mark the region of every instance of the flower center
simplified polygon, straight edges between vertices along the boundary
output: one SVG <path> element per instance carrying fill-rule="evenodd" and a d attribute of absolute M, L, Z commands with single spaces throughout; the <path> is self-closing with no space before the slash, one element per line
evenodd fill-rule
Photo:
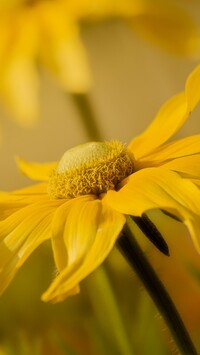
<path fill-rule="evenodd" d="M 117 141 L 113 141 L 109 142 L 93 142 L 80 145 L 65 152 L 58 165 L 56 171 L 55 169 L 49 179 L 48 192 L 51 198 L 74 198 L 82 195 L 93 194 L 98 195 L 106 192 L 110 189 L 115 189 L 122 180 L 134 172 L 134 158 L 131 152 L 128 151 L 123 144 Z"/>

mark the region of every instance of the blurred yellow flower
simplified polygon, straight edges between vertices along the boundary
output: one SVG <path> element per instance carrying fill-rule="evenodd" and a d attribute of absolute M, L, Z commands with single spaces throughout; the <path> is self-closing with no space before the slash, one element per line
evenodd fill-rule
<path fill-rule="evenodd" d="M 126 215 L 139 216 L 151 209 L 162 209 L 178 217 L 187 227 L 198 251 L 200 251 L 199 229 L 200 225 L 200 135 L 189 136 L 169 143 L 165 143 L 184 123 L 200 99 L 200 65 L 190 75 L 186 83 L 185 91 L 173 97 L 163 106 L 150 126 L 140 135 L 133 139 L 127 148 L 119 141 L 87 143 L 71 149 L 64 154 L 59 163 L 41 164 L 29 163 L 19 159 L 20 169 L 30 178 L 44 182 L 12 192 L 1 192 L 0 199 L 0 241 L 0 287 L 1 293 L 7 287 L 17 271 L 33 251 L 43 242 L 49 238 L 52 242 L 52 248 L 58 273 L 49 288 L 42 296 L 43 300 L 57 302 L 79 291 L 79 283 L 83 279 L 102 263 L 113 247 L 126 221 Z"/>
<path fill-rule="evenodd" d="M 75 93 L 87 92 L 91 84 L 91 74 L 85 48 L 79 35 L 79 26 L 82 22 L 102 19 L 113 16 L 127 19 L 138 30 L 148 39 L 153 41 L 166 48 L 182 54 L 190 54 L 196 51 L 199 36 L 196 28 L 190 17 L 172 1 L 142 0 L 108 0 L 83 0 L 53 0 L 3 0 L 0 5 L 0 94 L 4 102 L 12 111 L 16 120 L 26 126 L 31 126 L 37 117 L 38 107 L 38 93 L 39 81 L 38 64 L 45 66 L 53 73 L 64 90 Z"/>
<path fill-rule="evenodd" d="M 66 6 L 67 1 L 44 1 L 8 1 L 4 6 L 0 4 L 0 63 L 1 73 L 0 88 L 1 94 L 5 102 L 13 111 L 17 119 L 24 125 L 30 125 L 37 118 L 38 104 L 38 87 L 39 83 L 37 66 L 37 62 L 40 61 L 54 72 L 63 89 L 75 92 L 80 92 L 88 90 L 90 83 L 90 75 L 85 50 L 80 40 L 76 20 L 72 14 L 67 11 Z"/>

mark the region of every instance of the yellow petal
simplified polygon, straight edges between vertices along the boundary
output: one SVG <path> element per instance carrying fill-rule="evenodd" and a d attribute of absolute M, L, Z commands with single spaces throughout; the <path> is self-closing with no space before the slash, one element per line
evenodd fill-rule
<path fill-rule="evenodd" d="M 79 93 L 89 91 L 91 84 L 91 75 L 86 51 L 79 36 L 79 31 L 76 23 L 73 19 L 73 16 L 65 16 L 68 9 L 62 8 L 56 4 L 56 6 L 43 3 L 43 12 L 41 22 L 45 38 L 41 43 L 41 59 L 45 64 L 55 75 L 64 89 L 74 93 Z M 41 15 L 41 7 L 40 9 L 40 17 Z"/>
<path fill-rule="evenodd" d="M 18 270 L 33 251 L 43 242 L 51 237 L 51 222 L 53 214 L 61 202 L 59 201 L 50 201 L 47 203 L 39 203 L 23 208 L 10 216 L 5 220 L 0 223 L 0 293 L 2 293 L 8 285 Z"/>
<path fill-rule="evenodd" d="M 30 204 L 38 201 L 49 200 L 49 198 L 47 194 L 47 186 L 44 182 L 40 184 L 32 185 L 21 189 L 10 192 L 4 192 L 0 191 L 0 206 L 1 204 L 2 208 L 4 203 L 9 204 L 7 203 L 19 202 L 19 207 L 21 203 Z"/>
<path fill-rule="evenodd" d="M 9 202 L 5 201 L 7 202 L 0 202 L 0 221 L 5 219 L 12 214 L 16 212 L 20 209 L 26 206 L 26 203 L 14 202 Z"/>
<path fill-rule="evenodd" d="M 59 272 L 64 269 L 64 268 L 67 264 L 68 260 L 68 253 L 66 247 L 65 241 L 63 237 L 63 232 L 65 228 L 65 225 L 67 221 L 67 217 L 69 212 L 69 210 L 74 201 L 75 200 L 71 200 L 66 202 L 61 206 L 59 207 L 55 213 L 54 217 L 52 221 L 52 247 L 54 256 L 54 260 L 57 268 Z"/>
<path fill-rule="evenodd" d="M 117 238 L 125 222 L 125 217 L 122 215 L 109 208 L 99 200 L 96 200 L 80 203 L 79 210 L 75 211 L 76 207 L 74 207 L 70 217 L 68 215 L 68 223 L 66 224 L 65 231 L 66 244 L 68 247 L 69 263 L 60 274 L 53 282 L 47 291 L 43 294 L 42 299 L 45 301 L 50 301 L 57 302 L 62 300 L 71 294 L 74 289 L 79 283 L 82 280 L 97 268 L 104 260 L 112 249 Z"/>
<path fill-rule="evenodd" d="M 188 112 L 191 113 L 199 102 L 200 98 L 200 65 L 198 66 L 197 66 L 189 76 L 186 82 L 185 91 L 186 99 L 188 107 Z"/>
<path fill-rule="evenodd" d="M 143 11 L 132 19 L 131 23 L 134 29 L 144 36 L 144 38 L 152 42 L 169 51 L 179 55 L 189 55 L 193 54 L 199 50 L 199 34 L 197 26 L 193 18 L 179 6 L 172 1 L 166 0 L 168 1 L 162 0 L 162 2 L 153 0 L 143 2 Z"/>
<path fill-rule="evenodd" d="M 163 208 L 172 209 L 181 213 L 186 213 L 185 209 L 189 209 L 193 212 L 200 215 L 200 190 L 189 180 L 183 179 L 176 173 L 160 167 L 161 168 L 149 168 L 138 171 L 130 176 L 125 186 L 121 188 L 118 192 L 109 190 L 105 198 L 106 202 L 114 209 L 122 213 L 133 215 L 140 215 L 146 210 L 154 208 Z"/>
<path fill-rule="evenodd" d="M 36 184 L 29 186 L 26 187 L 21 189 L 15 190 L 9 193 L 7 193 L 11 196 L 18 198 L 24 198 L 29 197 L 34 199 L 37 195 L 37 197 L 39 196 L 43 198 L 47 195 L 47 184 L 45 183 L 39 183 L 41 184 Z"/>
<path fill-rule="evenodd" d="M 190 181 L 191 181 L 200 188 L 200 180 L 199 179 L 191 178 L 190 177 Z"/>
<path fill-rule="evenodd" d="M 140 135 L 131 141 L 129 148 L 133 153 L 137 159 L 144 157 L 152 152 L 156 148 L 165 142 L 174 134 L 178 131 L 187 119 L 190 113 L 198 103 L 200 99 L 200 66 L 197 66 L 193 72 L 189 76 L 186 82 L 185 91 L 173 97 L 165 104 L 161 108 L 157 115 L 153 121 L 147 129 Z"/>
<path fill-rule="evenodd" d="M 0 221 L 5 219 L 12 214 L 16 212 L 26 206 L 36 202 L 38 201 L 42 202 L 50 200 L 46 192 L 46 184 L 38 184 L 33 186 L 32 186 L 11 192 L 1 192 L 0 190 Z"/>
<path fill-rule="evenodd" d="M 30 178 L 30 179 L 40 181 L 46 181 L 48 180 L 51 173 L 57 166 L 57 162 L 46 163 L 42 163 L 28 162 L 18 157 L 16 157 L 17 164 L 22 173 Z"/>
<path fill-rule="evenodd" d="M 156 164 L 156 165 L 165 163 L 165 161 L 167 162 L 173 159 L 179 158 L 200 153 L 200 135 L 192 135 L 194 136 L 189 136 L 170 143 L 164 145 L 158 148 L 151 154 L 150 154 L 143 159 L 138 160 L 138 165 L 141 166 L 145 166 L 145 161 L 146 161 L 151 165 L 148 165 L 148 166 Z"/>
<path fill-rule="evenodd" d="M 189 231 L 193 242 L 199 254 L 200 252 L 200 239 L 199 235 L 200 227 L 200 219 L 199 215 L 192 215 L 190 219 L 185 220 L 184 223 L 187 227 Z"/>
<path fill-rule="evenodd" d="M 17 122 L 25 127 L 32 127 L 37 122 L 39 109 L 38 106 L 38 95 L 39 81 L 37 72 L 34 66 L 32 61 L 27 58 L 23 57 L 19 57 L 17 58 L 13 58 L 13 61 L 4 69 L 4 73 L 2 77 L 1 88 L 2 94 L 5 101 L 11 110 L 13 114 L 11 117 Z"/>
<path fill-rule="evenodd" d="M 190 177 L 198 179 L 200 179 L 200 155 L 191 155 L 193 156 L 188 156 L 179 158 L 163 164 L 162 167 L 181 173 L 185 174 L 186 177 Z"/>
<path fill-rule="evenodd" d="M 94 200 L 97 197 L 90 195 L 92 196 L 85 196 L 70 200 L 66 202 L 61 206 L 57 210 L 52 221 L 52 246 L 54 255 L 54 259 L 57 267 L 59 271 L 65 268 L 70 261 L 68 257 L 68 243 L 70 251 L 71 243 L 69 239 L 68 241 L 69 235 L 68 224 L 71 218 L 71 215 L 73 219 L 73 214 L 81 208 L 82 204 L 85 209 L 85 202 Z M 79 243 L 79 240 L 76 242 Z M 81 236 L 81 232 L 79 236 Z M 72 239 L 72 243 L 74 242 Z"/>
<path fill-rule="evenodd" d="M 44 241 L 51 238 L 52 237 L 51 224 L 52 219 L 54 214 L 56 210 L 63 202 L 62 200 L 57 200 L 53 201 L 49 201 L 48 203 L 41 204 L 43 203 L 38 204 L 37 211 L 37 212 L 34 217 L 32 212 L 31 214 L 31 218 L 35 220 L 35 222 L 37 217 L 37 224 L 32 228 L 32 232 L 31 233 L 29 229 L 29 234 L 28 234 L 26 239 L 23 244 L 18 253 L 19 260 L 16 266 L 18 268 L 22 266 L 22 265 L 25 261 L 40 244 Z"/>
<path fill-rule="evenodd" d="M 32 16 L 32 12 L 21 9 L 21 11 L 13 13 L 11 12 L 4 14 L 3 25 L 4 32 L 8 32 L 6 47 L 1 59 L 2 59 L 0 69 L 1 78 L 0 87 L 2 95 L 6 103 L 13 112 L 12 118 L 21 124 L 27 127 L 32 127 L 38 117 L 38 94 L 39 82 L 38 73 L 34 62 L 35 62 L 38 45 L 38 30 L 35 19 Z"/>
<path fill-rule="evenodd" d="M 167 210 L 168 211 L 182 219 L 188 228 L 196 247 L 198 246 L 198 250 L 200 253 L 200 238 L 197 220 L 200 218 L 200 191 L 190 180 L 181 178 L 177 173 L 168 170 L 164 168 L 146 168 L 148 169 L 141 170 L 133 174 L 128 180 L 127 184 L 118 191 L 109 191 L 105 197 L 106 202 L 113 208 L 122 213 L 133 215 L 141 215 L 142 213 L 154 208 Z"/>
<path fill-rule="evenodd" d="M 90 71 L 87 57 L 86 52 L 79 38 L 75 37 L 69 40 L 61 42 L 57 42 L 57 45 L 54 52 L 54 57 L 56 68 L 56 75 L 58 78 L 62 87 L 66 90 L 73 93 L 82 93 L 89 91 L 91 84 L 91 75 Z"/>

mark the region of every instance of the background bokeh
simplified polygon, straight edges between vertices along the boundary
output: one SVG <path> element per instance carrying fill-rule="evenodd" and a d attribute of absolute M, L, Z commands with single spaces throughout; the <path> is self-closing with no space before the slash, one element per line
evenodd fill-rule
<path fill-rule="evenodd" d="M 200 56 L 197 52 L 193 57 L 179 56 L 160 49 L 133 32 L 127 23 L 119 19 L 105 20 L 82 25 L 81 36 L 88 53 L 93 77 L 93 82 L 89 97 L 97 118 L 98 125 L 104 139 L 118 139 L 123 142 L 127 143 L 144 129 L 151 121 L 162 104 L 173 95 L 182 90 L 187 76 L 200 60 Z M 0 347 L 2 354 L 56 354 L 100 355 L 102 354 L 125 355 L 117 344 L 115 324 L 107 315 L 107 310 L 97 284 L 98 270 L 81 284 L 81 294 L 58 305 L 45 304 L 40 301 L 40 295 L 47 287 L 54 273 L 54 268 L 50 249 L 48 243 L 36 251 L 0 299 Z M 40 92 L 40 111 L 38 121 L 32 129 L 26 129 L 18 126 L 11 115 L 1 105 L 0 109 L 1 136 L 0 159 L 1 163 L 0 186 L 1 190 L 10 190 L 19 188 L 29 184 L 29 180 L 19 172 L 15 163 L 15 156 L 19 156 L 27 160 L 43 162 L 58 160 L 67 149 L 88 140 L 82 119 L 70 95 L 62 90 L 52 76 L 44 68 L 39 70 L 41 75 Z M 125 330 L 132 347 L 133 355 L 160 355 L 177 353 L 166 327 L 140 283 L 115 249 L 107 260 L 106 266 Z M 159 226 L 169 245 L 171 258 L 163 256 L 145 240 L 144 236 L 139 234 L 139 238 L 155 268 L 172 296 L 199 350 L 200 348 L 200 258 L 195 250 L 185 229 L 176 222 L 169 220 L 166 228 Z M 200 108 L 197 108 L 177 136 L 181 136 L 199 133 L 200 125 Z M 196 0 L 189 2 L 185 1 L 184 6 L 200 26 L 200 3 Z"/>

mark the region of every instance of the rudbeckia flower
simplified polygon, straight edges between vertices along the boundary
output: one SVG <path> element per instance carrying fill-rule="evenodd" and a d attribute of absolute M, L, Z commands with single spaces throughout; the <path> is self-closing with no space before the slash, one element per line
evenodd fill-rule
<path fill-rule="evenodd" d="M 100 20 L 110 17 L 116 17 L 128 20 L 141 33 L 149 40 L 154 41 L 159 45 L 180 54 L 189 55 L 197 51 L 199 35 L 195 25 L 190 16 L 181 9 L 168 0 L 158 3 L 153 0 L 116 0 L 93 0 L 50 0 L 3 0 L 0 5 L 0 94 L 4 103 L 12 110 L 14 118 L 20 123 L 26 126 L 31 126 L 38 116 L 38 97 L 39 79 L 38 64 L 48 69 L 55 77 L 62 89 L 71 93 L 86 93 L 91 87 L 91 75 L 86 50 L 79 33 L 82 22 L 88 22 Z"/>
<path fill-rule="evenodd" d="M 79 290 L 79 283 L 101 264 L 113 248 L 126 222 L 127 216 L 140 217 L 154 209 L 161 209 L 176 217 L 186 225 L 196 248 L 200 253 L 200 239 L 199 235 L 200 225 L 200 135 L 189 136 L 178 140 L 167 142 L 184 123 L 200 99 L 200 65 L 189 76 L 186 83 L 185 90 L 171 99 L 162 107 L 149 127 L 140 135 L 132 140 L 127 147 L 119 141 L 103 142 L 90 142 L 71 149 L 66 152 L 58 163 L 37 164 L 19 160 L 19 165 L 22 171 L 33 180 L 40 180 L 41 183 L 12 192 L 1 192 L 0 197 L 0 289 L 2 293 L 18 270 L 33 251 L 46 240 L 51 240 L 54 258 L 58 274 L 52 282 L 49 288 L 42 296 L 43 300 L 57 302 L 70 295 L 76 294 Z"/>

